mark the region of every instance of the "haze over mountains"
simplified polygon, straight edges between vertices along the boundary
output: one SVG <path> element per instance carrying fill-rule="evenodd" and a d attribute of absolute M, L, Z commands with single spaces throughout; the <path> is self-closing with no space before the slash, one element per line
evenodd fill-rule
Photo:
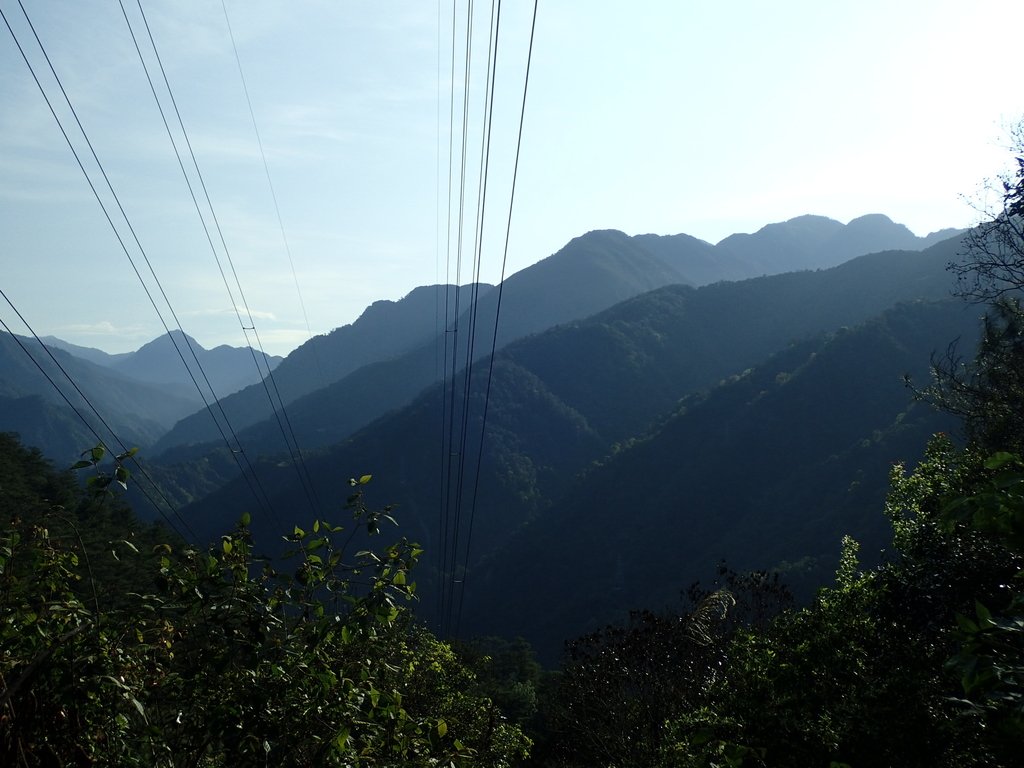
<path fill-rule="evenodd" d="M 913 408 L 901 374 L 925 378 L 931 353 L 957 337 L 970 338 L 977 328 L 977 312 L 948 297 L 949 279 L 944 268 L 959 246 L 953 239 L 921 252 L 893 251 L 861 257 L 829 270 L 793 273 L 703 287 L 669 286 L 637 296 L 598 314 L 512 343 L 496 356 L 480 479 L 458 478 L 476 494 L 470 565 L 476 587 L 467 596 L 466 628 L 523 634 L 549 655 L 576 618 L 589 626 L 611 619 L 640 593 L 662 600 L 712 568 L 718 556 L 741 556 L 744 567 L 774 567 L 784 560 L 814 558 L 800 578 L 817 579 L 829 571 L 843 531 L 880 543 L 885 522 L 877 510 L 886 490 L 884 464 L 919 448 L 921 434 L 948 425 L 925 407 Z M 437 531 L 437 510 L 445 506 L 439 479 L 449 471 L 437 437 L 446 392 L 438 385 L 307 462 L 315 496 L 324 500 L 337 491 L 338 467 L 375 474 L 374 498 L 397 504 L 403 532 L 426 545 L 422 609 L 428 617 L 437 609 L 429 586 L 445 546 Z M 211 536 L 256 503 L 240 478 L 184 509 Z M 292 466 L 260 466 L 272 507 L 312 515 Z M 553 594 L 565 593 L 564 621 L 544 621 L 548 637 L 531 628 L 533 603 L 519 592 L 525 583 Z M 737 467 L 737 457 L 768 468 L 775 481 L 740 493 L 716 467 Z M 832 510 L 827 525 L 818 521 L 821 512 L 787 506 L 826 491 L 841 499 L 853 483 L 862 483 L 854 504 Z M 618 572 L 620 601 L 598 596 L 609 585 L 573 570 L 588 557 Z M 482 419 L 484 365 L 474 367 L 467 424 L 475 435 Z M 709 531 L 660 559 L 660 572 L 646 560 L 650 535 L 668 543 L 699 531 Z M 609 455 L 628 456 L 643 455 L 626 471 L 589 469 Z M 659 434 L 678 425 L 702 424 L 684 448 Z M 253 515 L 257 537 L 265 541 L 284 521 Z M 772 537 L 751 539 L 753 526 L 732 526 L 741 514 L 774 531 Z M 671 444 L 659 462 L 651 462 L 641 446 Z M 586 552 L 586 541 L 599 553 L 618 552 L 623 563 Z M 471 468 L 478 457 L 475 444 L 460 459 Z M 787 501 L 782 510 L 763 505 L 764 498 Z M 732 402 L 736 412 L 723 419 L 721 403 Z M 675 482 L 693 471 L 701 483 Z M 713 440 L 700 438 L 713 428 L 725 430 Z M 820 480 L 808 460 L 824 464 Z M 707 515 L 721 519 L 718 527 L 702 522 Z M 697 468 L 686 466 L 692 455 L 703 459 Z M 503 605 L 500 622 L 489 606 Z M 634 575 L 642 559 L 647 576 Z M 645 584 L 671 585 L 658 592 Z M 834 411 L 842 423 L 822 417 Z M 692 397 L 711 388 L 706 400 Z M 680 401 L 689 415 L 679 419 Z"/>
<path fill-rule="evenodd" d="M 261 380 L 267 371 L 275 368 L 284 358 L 253 350 L 222 345 L 210 350 L 204 348 L 193 338 L 176 330 L 144 345 L 134 352 L 110 354 L 97 349 L 77 346 L 52 336 L 41 338 L 47 345 L 64 350 L 75 356 L 121 373 L 131 378 L 173 390 L 187 399 L 201 400 L 192 378 L 203 380 L 204 373 L 218 396 L 225 396 Z"/>
<path fill-rule="evenodd" d="M 583 318 L 643 292 L 669 284 L 697 285 L 831 265 L 844 261 L 833 256 L 830 247 L 845 253 L 865 253 L 886 248 L 923 248 L 953 232 L 937 233 L 921 239 L 882 215 L 855 218 L 848 226 L 821 216 L 805 216 L 765 227 L 752 235 L 735 235 L 714 246 L 686 235 L 629 237 L 618 231 L 597 231 L 578 237 L 555 254 L 508 278 L 501 293 L 502 311 L 496 346 L 568 321 Z M 445 333 L 460 347 L 458 357 L 465 358 L 467 334 L 451 335 L 451 329 L 467 328 L 476 314 L 476 339 L 491 340 L 498 293 L 483 285 L 475 308 L 467 299 L 471 285 L 459 293 L 444 287 L 418 289 L 399 302 L 378 302 L 354 323 L 312 340 L 293 352 L 275 375 L 286 406 L 307 395 L 312 395 L 289 409 L 289 416 L 298 426 L 301 445 L 328 445 L 411 398 L 440 375 L 437 350 Z M 252 387 L 221 402 L 235 429 L 240 431 L 263 452 L 284 450 L 273 411 L 261 387 Z M 158 453 L 175 447 L 218 440 L 217 428 L 204 412 L 178 423 L 154 448 Z M 310 372 L 317 360 L 353 361 L 321 371 Z M 488 354 L 491 346 L 483 340 L 473 349 L 473 359 Z M 452 318 L 449 329 L 437 328 L 446 306 Z M 380 339 L 383 327 L 389 329 L 387 339 Z M 403 336 L 402 328 L 415 329 Z M 377 362 L 378 367 L 359 369 Z"/>
<path fill-rule="evenodd" d="M 340 523 L 345 478 L 373 473 L 372 502 L 396 505 L 402 533 L 424 544 L 420 615 L 441 623 L 457 604 L 463 630 L 526 636 L 549 659 L 563 639 L 613 619 L 631 607 L 663 604 L 725 557 L 738 567 L 784 567 L 797 583 L 816 584 L 829 570 L 843 532 L 877 547 L 885 539 L 880 508 L 888 462 L 913 459 L 927 432 L 950 426 L 927 407 L 914 404 L 901 375 L 926 378 L 930 355 L 956 338 L 973 339 L 979 312 L 948 298 L 952 282 L 944 267 L 958 255 L 958 232 L 946 231 L 920 238 L 880 214 L 843 223 L 807 215 L 712 245 L 692 237 L 590 232 L 496 286 L 422 286 L 398 302 L 377 301 L 352 324 L 308 341 L 281 361 L 267 359 L 303 459 L 300 467 L 264 384 L 255 381 L 251 352 L 224 348 L 196 353 L 221 396 L 221 405 L 259 478 L 260 494 L 224 444 L 209 412 L 188 401 L 172 344 L 159 340 L 125 357 L 51 341 L 55 354 L 102 413 L 117 413 L 115 428 L 143 446 L 148 467 L 200 537 L 215 538 L 249 511 L 257 541 L 272 551 L 281 534 L 321 516 Z M 0 344 L 0 429 L 15 429 L 57 458 L 92 445 L 9 336 Z M 558 618 L 532 616 L 530 596 L 544 589 Z M 458 430 L 477 437 L 457 444 L 442 426 L 454 413 Z M 458 504 L 447 521 L 438 521 L 455 488 Z"/>
<path fill-rule="evenodd" d="M 100 435 L 109 433 L 88 405 L 90 401 L 123 441 L 148 448 L 177 421 L 205 405 L 192 377 L 198 381 L 207 399 L 212 402 L 211 389 L 220 398 L 262 378 L 255 361 L 259 361 L 261 371 L 274 368 L 282 359 L 246 349 L 221 346 L 208 351 L 191 338 L 175 330 L 173 340 L 165 335 L 130 353 L 112 355 L 97 349 L 78 346 L 54 337 L 42 337 L 49 353 L 33 338 L 0 334 L 0 429 L 19 432 L 24 440 L 60 462 L 69 462 L 97 440 L 70 407 L 76 408 Z M 70 406 L 47 380 L 48 375 L 71 402 Z M 68 381 L 65 371 L 70 375 L 78 389 Z"/>

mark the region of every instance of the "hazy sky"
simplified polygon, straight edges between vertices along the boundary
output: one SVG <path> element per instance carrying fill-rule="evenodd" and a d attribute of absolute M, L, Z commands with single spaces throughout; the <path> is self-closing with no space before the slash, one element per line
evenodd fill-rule
<path fill-rule="evenodd" d="M 540 0 L 509 255 L 509 274 L 555 252 L 571 238 L 597 227 L 665 234 L 684 232 L 711 241 L 809 212 L 847 221 L 869 212 L 883 212 L 920 234 L 977 220 L 962 198 L 1008 164 L 1006 129 L 1024 115 L 1024 92 L 1019 86 L 1019 33 L 1024 27 L 1024 4 L 1016 0 L 868 0 L 828 2 Z M 399 299 L 415 286 L 456 278 L 454 260 L 446 267 L 452 5 L 428 1 L 360 2 L 228 0 L 227 8 L 292 258 L 288 260 L 220 0 L 146 0 L 142 3 L 255 324 L 269 352 L 284 353 L 307 339 L 296 276 L 313 334 L 349 323 L 374 299 Z M 114 352 L 134 349 L 163 328 L 5 25 L 0 27 L 0 286 L 38 332 Z M 117 0 L 22 0 L 181 325 L 205 346 L 242 343 L 241 328 L 167 134 Z M 482 278 L 493 283 L 499 275 L 532 2 L 505 0 L 499 42 L 489 182 L 481 262 Z M 16 1 L 0 0 L 2 9 L 109 207 L 117 212 Z M 479 164 L 489 5 L 476 7 L 467 168 Z M 123 0 L 157 85 L 162 86 L 136 0 Z M 174 322 L 125 224 L 117 225 L 168 323 Z M 464 242 L 472 243 L 476 205 L 475 171 L 468 170 Z M 209 214 L 205 214 L 237 305 L 242 303 Z M 1 299 L 0 316 L 15 332 L 26 332 Z M 459 281 L 471 278 L 468 244 Z M 456 77 L 459 104 L 464 71 L 460 60 Z M 461 30 L 466 5 L 456 9 Z"/>

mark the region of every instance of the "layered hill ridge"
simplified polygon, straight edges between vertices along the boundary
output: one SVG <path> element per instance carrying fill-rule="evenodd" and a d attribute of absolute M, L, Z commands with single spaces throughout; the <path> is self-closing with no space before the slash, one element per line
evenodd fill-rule
<path fill-rule="evenodd" d="M 881 215 L 858 218 L 848 225 L 823 217 L 807 216 L 764 228 L 753 235 L 734 236 L 739 244 L 714 246 L 686 235 L 631 237 L 614 230 L 594 231 L 576 238 L 555 254 L 508 278 L 501 293 L 501 318 L 496 339 L 498 349 L 515 339 L 590 315 L 643 292 L 671 284 L 697 285 L 787 271 L 793 262 L 823 266 L 846 260 L 833 254 L 836 249 L 844 253 L 870 243 L 902 243 L 916 249 L 929 242 Z M 437 350 L 456 344 L 458 358 L 466 359 L 467 329 L 475 323 L 476 332 L 473 359 L 489 354 L 499 291 L 483 290 L 475 307 L 463 300 L 464 312 L 452 328 L 464 330 L 442 338 L 432 333 L 424 342 L 424 329 L 437 328 L 437 293 L 448 288 L 417 288 L 419 292 L 435 291 L 435 302 L 418 305 L 420 342 L 403 353 L 378 345 L 375 360 L 345 351 L 363 344 L 363 320 L 307 343 L 291 354 L 275 375 L 300 444 L 312 448 L 330 445 L 394 408 L 400 407 L 441 376 L 445 368 Z M 264 392 L 251 388 L 221 402 L 243 442 L 259 453 L 285 452 L 285 439 Z M 200 412 L 179 423 L 155 447 L 172 459 L 195 457 L 216 448 L 217 431 L 208 414 Z M 367 360 L 363 368 L 353 367 L 350 372 L 337 368 L 320 379 L 313 373 L 316 360 L 351 359 Z M 325 340 L 336 337 L 330 350 Z M 291 384 L 299 380 L 306 391 Z M 413 293 L 395 307 L 412 300 Z M 333 383 L 315 387 L 325 379 Z"/>
<path fill-rule="evenodd" d="M 122 359 L 132 353 L 108 353 L 100 349 L 73 344 L 55 336 L 42 336 L 41 341 L 48 346 L 55 349 L 60 349 L 73 355 L 78 358 L 86 360 L 92 363 L 106 367 L 111 367 L 117 360 Z"/>
<path fill-rule="evenodd" d="M 274 371 L 275 388 L 286 405 L 327 386 L 366 366 L 397 357 L 421 346 L 435 336 L 439 317 L 443 318 L 445 303 L 455 306 L 468 304 L 474 289 L 472 285 L 460 287 L 439 285 L 418 288 L 399 301 L 378 301 L 367 308 L 355 322 L 308 341 L 289 354 Z M 221 406 L 236 431 L 267 419 L 274 419 L 270 402 L 263 385 L 253 385 L 221 400 Z M 173 446 L 193 444 L 216 440 L 219 432 L 207 413 L 200 411 L 186 417 L 166 434 L 154 450 L 159 452 Z M 483 296 L 493 288 L 482 284 L 477 291 Z M 281 445 L 274 448 L 284 452 L 285 446 Z"/>
<path fill-rule="evenodd" d="M 224 345 L 207 351 L 195 339 L 174 330 L 174 342 L 166 334 L 130 353 L 108 354 L 100 350 L 72 344 L 52 336 L 40 339 L 53 355 L 52 359 L 35 339 L 5 335 L 0 350 L 0 392 L 5 399 L 0 405 L 0 429 L 19 433 L 25 442 L 37 447 L 56 461 L 69 461 L 96 442 L 96 437 L 46 379 L 47 375 L 57 384 L 105 442 L 114 439 L 85 402 L 92 402 L 120 439 L 147 449 L 176 422 L 204 405 L 196 385 L 197 381 L 211 401 L 209 385 L 218 396 L 227 395 L 250 382 L 261 380 L 253 358 L 260 359 L 262 372 L 278 364 L 282 358 Z M 62 366 L 81 390 L 81 395 L 60 371 Z M 182 354 L 188 364 L 188 371 L 182 364 Z M 22 347 L 32 352 L 31 360 Z M 32 361 L 38 361 L 46 375 Z"/>
<path fill-rule="evenodd" d="M 194 338 L 176 330 L 169 335 L 165 334 L 144 345 L 134 352 L 116 359 L 110 367 L 124 374 L 141 381 L 177 389 L 188 397 L 199 399 L 192 377 L 204 383 L 207 378 L 218 396 L 226 396 L 247 386 L 261 381 L 267 370 L 272 370 L 284 359 L 279 356 L 272 356 L 251 348 L 221 345 L 209 350 L 202 347 Z"/>
<path fill-rule="evenodd" d="M 218 397 L 229 395 L 253 383 L 260 381 L 267 370 L 273 370 L 284 358 L 263 353 L 249 348 L 220 345 L 212 349 L 206 349 L 194 338 L 177 329 L 145 344 L 133 352 L 112 354 L 96 349 L 72 344 L 53 336 L 43 337 L 42 341 L 49 347 L 67 352 L 76 357 L 118 372 L 130 378 L 160 387 L 177 396 L 193 402 L 193 408 L 202 407 L 202 401 L 192 377 L 208 392 L 206 379 Z"/>
<path fill-rule="evenodd" d="M 267 401 L 261 385 L 223 399 L 244 423 L 239 440 L 258 471 L 260 495 L 237 477 L 232 452 L 202 442 L 212 426 L 206 413 L 186 417 L 159 442 L 165 461 L 149 468 L 177 502 L 192 501 L 181 512 L 201 538 L 214 539 L 250 512 L 256 541 L 273 555 L 281 534 L 317 518 L 346 523 L 338 509 L 347 477 L 373 473 L 370 504 L 395 503 L 404 534 L 426 546 L 420 573 L 421 615 L 430 622 L 457 602 L 465 631 L 525 635 L 551 660 L 561 640 L 621 616 L 629 607 L 662 605 L 694 579 L 707 576 L 720 555 L 738 567 L 782 567 L 813 584 L 836 551 L 838 533 L 853 532 L 869 547 L 883 540 L 878 512 L 889 461 L 910 456 L 941 423 L 926 407 L 912 407 L 901 373 L 924 377 L 931 352 L 976 331 L 976 317 L 947 298 L 951 283 L 944 267 L 959 254 L 959 239 L 920 238 L 883 216 L 871 215 L 843 224 L 821 217 L 800 217 L 713 245 L 685 235 L 631 237 L 613 230 L 591 231 L 504 283 L 500 327 L 493 328 L 499 292 L 491 286 L 430 286 L 417 289 L 398 302 L 376 302 L 354 323 L 306 343 L 280 364 L 274 374 L 306 460 L 301 472 L 287 460 L 278 425 L 259 415 L 253 403 Z M 100 367 L 69 357 L 113 395 L 104 407 L 136 414 L 135 402 L 121 397 L 125 357 L 106 356 Z M 0 419 L 12 424 L 18 412 L 40 411 L 41 394 L 8 386 L 0 391 Z M 71 434 L 66 408 L 46 403 L 41 432 Z M 537 622 L 531 593 L 550 592 L 559 618 Z M 440 442 L 443 421 L 463 399 L 465 386 L 470 392 L 456 426 Z M 62 449 L 81 451 L 83 436 L 75 433 Z M 880 244 L 885 248 L 847 260 L 844 255 Z M 458 447 L 450 442 L 462 430 L 472 438 Z M 479 438 L 485 407 L 488 413 L 485 440 Z M 174 405 L 163 386 L 161 408 Z M 475 361 L 471 372 L 456 369 L 467 360 Z M 147 437 L 167 428 L 154 421 Z M 500 351 L 490 361 L 491 339 Z"/>
<path fill-rule="evenodd" d="M 762 274 L 835 266 L 855 256 L 886 250 L 921 250 L 963 232 L 949 228 L 923 237 L 915 236 L 906 226 L 894 222 L 883 214 L 869 214 L 854 219 L 845 225 L 823 216 L 805 215 L 782 222 L 767 225 L 754 234 L 734 234 L 720 241 L 715 248 L 732 254 L 754 271 L 741 276 L 747 277 Z"/>
<path fill-rule="evenodd" d="M 149 446 L 178 419 L 195 408 L 194 401 L 169 393 L 159 386 L 146 384 L 110 368 L 89 362 L 58 348 L 51 348 L 52 359 L 35 339 L 0 332 L 0 429 L 19 433 L 23 441 L 36 447 L 55 460 L 72 463 L 84 449 L 96 444 L 96 438 L 49 381 L 52 380 L 104 441 L 112 441 L 109 432 L 92 412 L 85 398 L 94 406 L 120 437 L 130 445 Z M 82 394 L 67 380 L 64 371 L 72 378 Z"/>
<path fill-rule="evenodd" d="M 957 337 L 970 344 L 979 330 L 977 311 L 956 300 L 904 303 L 858 326 L 795 344 L 703 394 L 686 397 L 674 413 L 640 439 L 625 445 L 562 492 L 543 515 L 534 518 L 480 562 L 466 601 L 467 632 L 483 634 L 513 632 L 525 635 L 549 660 L 555 658 L 569 627 L 581 634 L 622 618 L 631 607 L 670 607 L 693 581 L 712 578 L 721 559 L 738 569 L 782 569 L 789 583 L 815 588 L 833 572 L 843 534 L 853 535 L 862 545 L 865 562 L 874 562 L 892 534 L 882 512 L 889 470 L 895 461 L 914 462 L 930 434 L 955 428 L 955 420 L 912 401 L 902 376 L 927 380 L 930 353 Z M 530 621 L 536 604 L 529 597 L 542 591 L 554 622 Z"/>
<path fill-rule="evenodd" d="M 934 425 L 927 409 L 906 412 L 911 399 L 899 376 L 908 370 L 924 376 L 931 352 L 972 331 L 978 322 L 957 302 L 945 301 L 951 284 L 944 268 L 960 247 L 954 239 L 925 250 L 870 254 L 825 271 L 793 273 L 701 287 L 671 285 L 634 297 L 592 317 L 510 343 L 495 359 L 486 439 L 475 506 L 472 567 L 478 579 L 516 580 L 533 544 L 516 545 L 519 562 L 504 550 L 512 534 L 544 536 L 544 520 L 562 520 L 561 508 L 581 509 L 576 496 L 595 506 L 594 515 L 624 514 L 632 505 L 623 497 L 573 485 L 578 473 L 641 436 L 648 443 L 682 401 L 695 413 L 700 403 L 685 400 L 784 351 L 758 377 L 740 376 L 739 381 L 802 381 L 784 392 L 788 396 L 808 387 L 789 407 L 803 403 L 812 418 L 795 417 L 789 440 L 806 438 L 816 460 L 835 454 L 851 462 L 890 461 Z M 437 536 L 445 456 L 437 441 L 444 400 L 440 386 L 427 389 L 406 407 L 385 416 L 307 461 L 316 496 L 326 500 L 338 495 L 338 477 L 373 472 L 375 499 L 397 504 L 404 534 L 422 542 L 428 550 L 421 579 L 430 585 L 445 545 Z M 260 541 L 276 541 L 286 521 L 254 512 L 255 502 L 241 482 L 234 482 L 184 510 L 189 520 L 211 535 L 249 510 Z M 773 460 L 788 450 L 770 445 L 771 430 L 747 426 L 745 412 L 761 422 L 761 411 L 738 408 L 734 418 L 721 409 L 722 440 L 708 444 L 706 462 L 726 466 L 756 438 Z M 297 518 L 311 515 L 291 466 L 260 465 L 273 507 Z M 665 488 L 666 463 L 680 456 L 672 447 L 651 475 L 644 475 L 640 461 L 630 474 L 593 474 L 594 481 Z M 830 406 L 854 416 L 841 431 L 817 411 L 829 395 L 805 383 L 833 380 L 839 394 Z M 474 367 L 468 413 L 469 434 L 478 434 L 483 406 L 482 385 L 487 366 Z M 842 361 L 846 350 L 855 350 L 863 376 L 820 367 L 826 361 Z M 500 597 L 518 624 L 513 633 L 530 635 L 530 617 L 518 612 L 513 597 Z M 549 543 L 555 550 L 562 534 L 588 540 L 589 525 L 569 517 L 581 528 L 570 534 L 568 522 Z M 787 537 L 806 543 L 833 530 L 811 525 Z M 873 326 L 870 319 L 907 300 L 906 322 L 897 314 Z M 496 582 L 490 580 L 474 610 L 483 613 Z M 745 513 L 741 505 L 753 499 L 734 495 L 728 515 Z M 582 621 L 608 616 L 574 608 L 568 612 Z M 824 557 L 829 546 L 816 544 L 800 556 Z M 884 493 L 884 468 L 866 497 Z M 847 487 L 853 482 L 831 468 L 825 475 Z M 434 611 L 429 587 L 423 597 L 424 616 Z M 858 454 L 855 449 L 865 440 L 879 452 Z M 763 386 L 734 405 L 758 401 Z M 559 624 L 556 631 L 570 634 L 586 628 Z M 800 463 L 783 471 L 790 479 L 802 472 Z M 476 446 L 460 459 L 474 467 Z M 904 443 L 897 436 L 916 428 L 915 439 Z M 787 486 L 777 484 L 765 489 L 779 497 Z M 552 640 L 541 632 L 530 637 L 543 644 Z M 489 632 L 498 626 L 484 623 L 472 626 Z M 789 506 L 787 514 L 797 519 L 801 509 Z M 675 484 L 672 493 L 686 495 L 686 487 Z M 835 333 L 844 326 L 864 326 L 853 331 Z M 573 557 L 586 557 L 576 542 Z M 872 361 L 872 345 L 877 343 L 878 362 Z M 650 501 L 662 508 L 669 496 Z M 642 529 L 659 536 L 656 526 Z"/>
<path fill-rule="evenodd" d="M 299 378 L 308 381 L 312 375 L 309 366 L 291 362 L 298 352 L 308 362 L 315 355 L 325 360 L 328 351 L 317 352 L 325 343 L 316 339 L 292 353 L 275 374 L 301 444 L 313 447 L 334 443 L 387 411 L 403 405 L 441 375 L 445 365 L 438 352 L 446 346 L 464 360 L 470 339 L 466 329 L 475 328 L 473 359 L 490 353 L 499 293 L 487 285 L 472 305 L 472 286 L 463 286 L 456 305 L 454 287 L 436 286 L 418 292 L 434 291 L 438 300 L 418 306 L 417 343 L 409 342 L 404 349 L 376 348 L 375 358 L 355 367 L 331 383 L 296 397 L 285 376 L 301 371 Z M 496 339 L 499 347 L 512 340 L 593 313 L 655 287 L 684 281 L 681 273 L 634 244 L 628 236 L 612 230 L 592 232 L 574 239 L 556 254 L 507 278 L 501 293 L 501 322 Z M 237 432 L 260 452 L 284 451 L 285 447 L 276 421 L 267 402 L 244 392 L 222 403 Z M 157 451 L 215 440 L 214 425 L 206 414 L 200 413 L 181 422 L 158 443 Z M 361 320 L 333 333 L 347 345 L 329 351 L 334 356 L 348 357 L 348 347 L 363 343 Z M 447 297 L 450 316 L 458 306 L 459 314 L 450 321 L 450 329 L 438 329 L 438 302 Z"/>

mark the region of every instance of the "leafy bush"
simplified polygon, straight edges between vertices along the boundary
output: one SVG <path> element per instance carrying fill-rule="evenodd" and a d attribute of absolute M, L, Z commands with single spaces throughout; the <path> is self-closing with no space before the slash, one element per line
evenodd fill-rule
<path fill-rule="evenodd" d="M 0 534 L 0 764 L 16 766 L 91 764 L 162 766 L 331 765 L 507 765 L 524 754 L 529 743 L 517 728 L 503 722 L 490 700 L 472 693 L 472 676 L 447 645 L 412 624 L 405 604 L 416 594 L 411 572 L 421 551 L 403 538 L 385 547 L 350 554 L 345 551 L 342 528 L 320 520 L 289 535 L 296 567 L 285 575 L 255 556 L 246 520 L 206 551 L 167 543 L 139 550 L 125 530 L 107 529 L 114 550 L 89 551 L 80 537 L 54 537 L 48 524 L 76 530 L 87 527 L 89 519 L 70 520 L 66 510 L 37 505 L 31 517 L 11 516 Z M 376 531 L 388 515 L 367 508 L 362 497 L 366 476 L 356 481 L 348 505 L 359 524 Z M 93 568 L 103 559 L 109 580 L 130 572 L 133 580 L 113 601 Z"/>

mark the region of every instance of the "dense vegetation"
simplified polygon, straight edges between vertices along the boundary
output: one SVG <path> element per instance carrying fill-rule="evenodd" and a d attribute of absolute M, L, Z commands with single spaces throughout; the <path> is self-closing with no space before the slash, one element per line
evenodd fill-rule
<path fill-rule="evenodd" d="M 0 543 L 0 764 L 14 766 L 87 765 L 193 766 L 248 765 L 510 764 L 529 744 L 517 727 L 505 723 L 450 647 L 410 623 L 405 603 L 415 592 L 410 572 L 421 551 L 403 539 L 374 551 L 346 552 L 348 532 L 320 520 L 288 537 L 298 559 L 295 569 L 283 575 L 255 556 L 245 522 L 206 552 L 187 546 L 162 528 L 137 528 L 129 511 L 102 491 L 124 476 L 101 472 L 83 493 L 67 473 L 58 473 L 8 435 L 3 435 L 0 485 L 4 514 Z M 363 504 L 364 477 L 354 481 L 349 506 L 358 524 L 377 531 L 388 516 Z"/>
<path fill-rule="evenodd" d="M 940 433 L 924 441 L 920 429 L 932 423 L 867 381 L 899 364 L 925 334 L 959 327 L 945 304 L 907 303 L 858 328 L 802 341 L 709 392 L 686 397 L 645 435 L 599 461 L 602 439 L 635 435 L 620 409 L 608 408 L 584 382 L 550 373 L 567 355 L 536 355 L 573 337 L 579 353 L 599 358 L 617 338 L 638 371 L 655 367 L 641 352 L 664 344 L 671 326 L 646 310 L 693 303 L 693 289 L 665 290 L 508 351 L 497 367 L 496 387 L 530 393 L 517 414 L 495 413 L 507 492 L 519 506 L 547 512 L 529 491 L 544 483 L 564 493 L 566 514 L 545 521 L 550 545 L 508 550 L 531 559 L 546 581 L 515 580 L 518 593 L 538 611 L 561 610 L 559 592 L 590 579 L 595 612 L 665 592 L 664 570 L 695 559 L 714 527 L 743 526 L 748 549 L 785 519 L 755 512 L 785 497 L 790 515 L 808 517 L 810 504 L 857 505 L 892 526 L 885 559 L 861 563 L 856 540 L 844 536 L 834 582 L 798 608 L 778 571 L 734 572 L 722 565 L 712 586 L 692 585 L 677 609 L 643 610 L 566 644 L 560 670 L 544 673 L 525 641 L 487 637 L 460 646 L 443 642 L 417 623 L 410 609 L 421 548 L 407 539 L 377 544 L 393 519 L 365 501 L 369 474 L 349 481 L 346 527 L 321 519 L 289 531 L 284 559 L 259 557 L 247 514 L 211 547 L 196 547 L 160 525 L 141 525 L 112 491 L 130 481 L 123 454 L 107 465 L 99 445 L 78 464 L 87 481 L 57 470 L 10 435 L 0 437 L 0 765 L 439 765 L 644 766 L 718 768 L 1019 765 L 1024 728 L 1024 312 L 1019 300 L 1024 283 L 1024 159 L 998 216 L 966 237 L 966 259 L 955 267 L 964 294 L 990 303 L 976 355 L 965 363 L 954 348 L 933 363 L 933 383 L 916 394 L 964 420 L 966 444 Z M 623 561 L 628 535 L 591 513 L 575 544 L 559 526 L 579 522 L 601 500 L 621 518 L 631 503 L 665 510 L 674 486 L 701 487 L 719 514 L 685 544 L 659 534 L 658 517 L 629 520 L 649 549 Z M 873 510 L 854 482 L 845 486 L 842 499 L 820 495 L 834 483 L 831 445 L 871 453 L 910 438 L 925 443 L 920 464 L 892 468 L 884 509 Z M 826 516 L 806 527 L 808 541 L 825 538 L 850 517 Z M 401 420 L 376 423 L 377 441 L 412 440 Z M 649 387 L 634 420 L 643 422 L 663 380 L 642 375 Z M 665 480 L 656 490 L 630 482 L 653 465 Z M 798 408 L 823 427 L 812 434 L 793 429 Z M 572 465 L 593 461 L 575 487 L 565 476 Z M 558 429 L 574 435 L 572 453 L 550 437 Z M 747 447 L 724 464 L 716 444 Z M 787 478 L 782 454 L 806 468 Z M 502 432 L 502 417 L 533 426 Z M 506 580 L 515 572 L 495 559 L 490 566 Z M 610 365 L 603 374 L 617 381 L 629 372 Z M 428 398 L 411 414 L 433 415 Z M 611 529 L 618 549 L 598 534 Z"/>

